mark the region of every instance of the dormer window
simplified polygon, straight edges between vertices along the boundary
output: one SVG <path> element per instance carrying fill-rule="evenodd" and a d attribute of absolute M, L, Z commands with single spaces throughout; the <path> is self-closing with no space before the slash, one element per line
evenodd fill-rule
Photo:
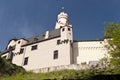
<path fill-rule="evenodd" d="M 45 37 L 45 33 L 44 35 L 41 36 Z"/>
<path fill-rule="evenodd" d="M 38 38 L 34 38 L 34 41 L 38 41 Z"/>

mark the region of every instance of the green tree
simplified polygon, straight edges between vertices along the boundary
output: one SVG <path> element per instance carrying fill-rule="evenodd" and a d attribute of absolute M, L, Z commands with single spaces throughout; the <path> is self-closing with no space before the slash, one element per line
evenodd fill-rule
<path fill-rule="evenodd" d="M 14 64 L 13 64 L 5 59 L 1 57 L 1 54 L 0 57 L 0 77 L 9 76 L 19 73 L 24 73 L 25 71 L 25 69 L 21 67 Z"/>
<path fill-rule="evenodd" d="M 108 48 L 108 52 L 110 56 L 110 62 L 109 67 L 111 68 L 115 68 L 113 69 L 117 71 L 116 72 L 120 73 L 120 23 L 117 23 L 111 22 L 109 23 L 105 23 L 105 31 L 104 36 L 109 39 L 107 39 L 108 41 L 108 43 L 106 47 Z"/>

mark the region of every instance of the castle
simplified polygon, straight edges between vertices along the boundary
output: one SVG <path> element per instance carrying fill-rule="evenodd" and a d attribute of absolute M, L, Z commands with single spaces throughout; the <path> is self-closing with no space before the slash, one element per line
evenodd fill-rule
<path fill-rule="evenodd" d="M 2 57 L 5 58 L 15 64 L 23 67 L 28 71 L 33 71 L 37 69 L 48 68 L 56 66 L 66 65 L 79 64 L 94 64 L 98 62 L 105 57 L 107 53 L 107 49 L 105 47 L 106 39 L 98 40 L 74 40 L 73 38 L 73 34 L 72 25 L 69 24 L 68 19 L 68 14 L 64 12 L 61 12 L 58 16 L 57 23 L 56 21 L 55 29 L 51 31 L 47 31 L 43 34 L 29 38 L 25 39 L 26 38 L 15 39 L 11 39 L 8 44 L 5 51 L 3 52 L 2 53 Z"/>

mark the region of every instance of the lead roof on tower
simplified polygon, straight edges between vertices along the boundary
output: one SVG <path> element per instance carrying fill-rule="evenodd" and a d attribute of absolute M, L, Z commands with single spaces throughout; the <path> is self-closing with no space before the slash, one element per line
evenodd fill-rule
<path fill-rule="evenodd" d="M 25 46 L 36 43 L 44 41 L 58 37 L 60 37 L 60 29 L 56 29 L 52 31 L 49 31 L 49 36 L 46 40 L 45 37 L 46 33 L 36 36 L 26 39 L 28 40 L 28 43 L 22 46 Z"/>

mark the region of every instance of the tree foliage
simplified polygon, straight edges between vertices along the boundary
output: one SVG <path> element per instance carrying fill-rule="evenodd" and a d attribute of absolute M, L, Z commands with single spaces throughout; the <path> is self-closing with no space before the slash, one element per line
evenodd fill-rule
<path fill-rule="evenodd" d="M 120 72 L 119 65 L 120 67 L 120 23 L 117 23 L 111 22 L 109 23 L 105 23 L 105 31 L 104 36 L 109 39 L 107 39 L 108 41 L 108 45 L 107 45 L 109 56 L 110 54 L 110 66 L 115 68 L 119 69 Z"/>
<path fill-rule="evenodd" d="M 25 71 L 23 68 L 14 64 L 13 64 L 5 59 L 1 57 L 1 54 L 0 56 L 0 77 L 9 76 L 19 73 L 24 73 Z"/>

